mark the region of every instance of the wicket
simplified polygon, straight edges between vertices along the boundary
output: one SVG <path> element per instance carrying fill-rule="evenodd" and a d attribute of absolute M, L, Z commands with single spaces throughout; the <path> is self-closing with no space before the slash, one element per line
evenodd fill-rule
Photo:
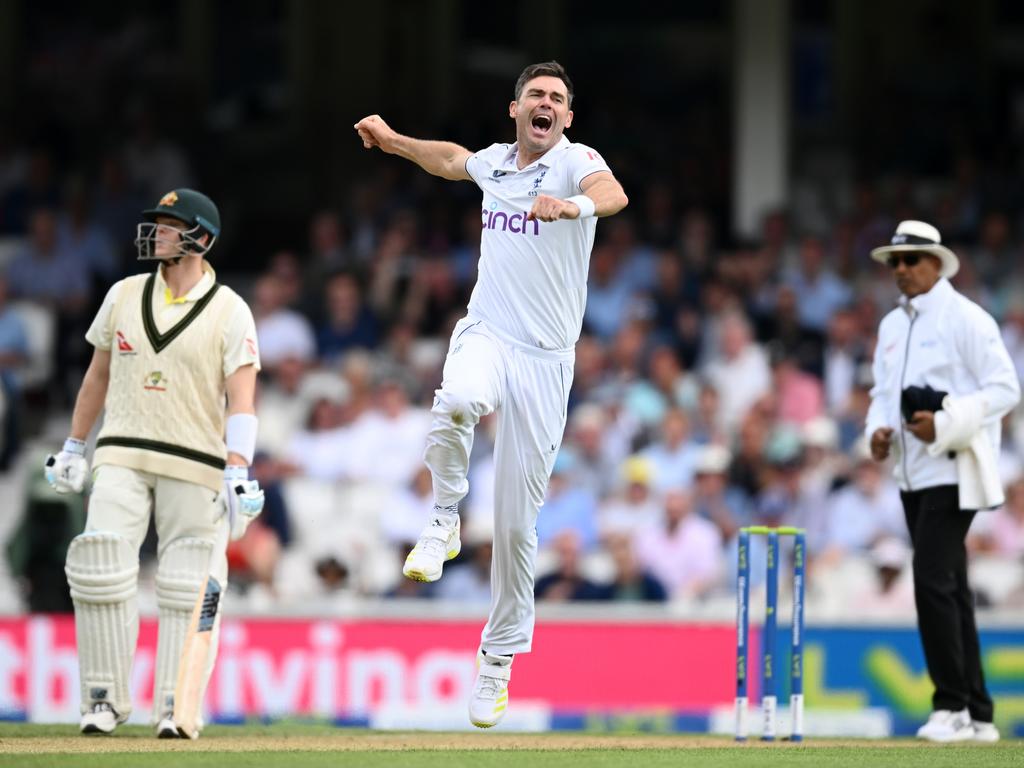
<path fill-rule="evenodd" d="M 765 535 L 767 544 L 766 563 L 766 611 L 762 637 L 762 704 L 763 722 L 761 740 L 773 741 L 776 736 L 777 702 L 776 664 L 779 536 L 793 536 L 794 544 L 792 634 L 790 673 L 791 692 L 790 709 L 792 721 L 790 741 L 801 741 L 803 736 L 803 652 L 805 564 L 806 550 L 804 529 L 789 527 L 770 528 L 762 526 L 740 528 L 737 555 L 737 676 L 735 740 L 745 741 L 748 734 L 748 685 L 749 597 L 750 583 L 749 543 L 751 535 Z"/>

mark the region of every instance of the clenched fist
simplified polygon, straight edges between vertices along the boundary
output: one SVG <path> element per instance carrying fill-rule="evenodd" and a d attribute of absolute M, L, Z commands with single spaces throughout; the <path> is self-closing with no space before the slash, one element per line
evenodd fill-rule
<path fill-rule="evenodd" d="M 368 116 L 357 122 L 354 126 L 365 148 L 370 149 L 376 147 L 387 153 L 395 154 L 394 143 L 398 134 L 377 114 Z"/>
<path fill-rule="evenodd" d="M 550 222 L 562 219 L 576 219 L 580 214 L 580 208 L 574 203 L 547 195 L 542 194 L 537 197 L 526 220 L 539 220 L 545 222 Z"/>

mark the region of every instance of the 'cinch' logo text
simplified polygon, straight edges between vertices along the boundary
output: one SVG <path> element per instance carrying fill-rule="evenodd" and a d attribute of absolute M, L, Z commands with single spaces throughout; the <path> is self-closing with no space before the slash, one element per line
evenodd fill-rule
<path fill-rule="evenodd" d="M 539 235 L 539 221 L 535 219 L 531 221 L 526 220 L 526 213 L 515 213 L 510 215 L 504 211 L 482 208 L 482 224 L 484 229 L 521 234 L 531 234 L 535 236 Z"/>

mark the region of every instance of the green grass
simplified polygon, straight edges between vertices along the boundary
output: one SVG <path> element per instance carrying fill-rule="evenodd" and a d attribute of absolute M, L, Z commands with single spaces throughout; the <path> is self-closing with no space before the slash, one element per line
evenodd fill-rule
<path fill-rule="evenodd" d="M 868 766 L 898 766 L 902 768 L 997 768 L 1022 765 L 1022 741 L 1010 740 L 994 745 L 936 746 L 905 739 L 881 742 L 865 740 L 810 740 L 802 745 L 789 744 L 763 745 L 756 741 L 740 746 L 723 737 L 635 733 L 611 734 L 561 733 L 546 734 L 377 732 L 310 724 L 281 723 L 269 726 L 209 727 L 198 742 L 157 741 L 147 727 L 123 727 L 112 737 L 82 737 L 73 726 L 0 724 L 0 766 L 36 767 L 117 768 L 130 766 L 169 768 L 284 766 L 288 768 L 338 768 L 344 766 L 403 768 L 534 768 L 559 768 L 563 766 L 666 768 L 771 768 L 778 766 L 824 766 L 828 768 L 864 768 Z"/>

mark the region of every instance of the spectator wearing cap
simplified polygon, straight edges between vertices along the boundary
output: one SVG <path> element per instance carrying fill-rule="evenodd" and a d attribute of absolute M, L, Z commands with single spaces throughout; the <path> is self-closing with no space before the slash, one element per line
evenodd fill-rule
<path fill-rule="evenodd" d="M 621 491 L 604 502 L 598 512 L 599 528 L 603 536 L 618 532 L 632 533 L 644 527 L 652 525 L 660 518 L 661 510 L 659 501 L 652 489 L 653 477 L 653 468 L 648 460 L 641 456 L 632 456 L 623 462 L 620 471 Z"/>
<path fill-rule="evenodd" d="M 873 580 L 858 590 L 854 591 L 844 608 L 844 612 L 866 619 L 903 619 L 914 611 L 914 589 L 909 567 L 911 558 L 910 549 L 901 537 L 879 539 L 867 554 L 873 573 Z"/>
<path fill-rule="evenodd" d="M 272 275 L 266 274 L 257 279 L 253 293 L 253 308 L 263 370 L 272 376 L 277 367 L 287 359 L 293 358 L 308 364 L 316 359 L 316 341 L 312 325 L 304 315 L 287 307 L 287 297 L 276 279 Z"/>
<path fill-rule="evenodd" d="M 807 422 L 800 427 L 800 439 L 803 451 L 803 483 L 805 488 L 813 488 L 823 494 L 827 494 L 847 480 L 850 469 L 848 457 L 838 450 L 839 431 L 836 422 L 826 416 L 821 416 Z"/>
<path fill-rule="evenodd" d="M 666 587 L 672 598 L 684 600 L 703 597 L 717 582 L 725 569 L 721 535 L 715 525 L 694 513 L 691 493 L 679 488 L 668 491 L 664 497 L 661 520 L 637 532 L 635 540 L 638 562 L 646 568 Z"/>

